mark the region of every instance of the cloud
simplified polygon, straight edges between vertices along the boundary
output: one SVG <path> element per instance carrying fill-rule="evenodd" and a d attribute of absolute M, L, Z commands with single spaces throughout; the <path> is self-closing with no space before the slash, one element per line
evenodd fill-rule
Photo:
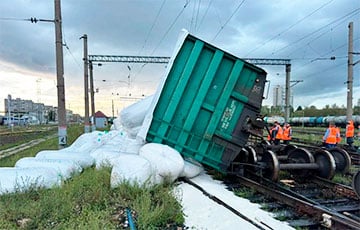
<path fill-rule="evenodd" d="M 88 35 L 88 54 L 142 55 L 171 56 L 180 30 L 185 28 L 198 37 L 219 47 L 239 57 L 251 58 L 291 58 L 292 69 L 291 78 L 304 80 L 293 88 L 295 102 L 308 104 L 294 104 L 306 106 L 328 92 L 341 92 L 347 86 L 343 84 L 347 79 L 347 59 L 348 25 L 350 21 L 354 21 L 354 50 L 358 52 L 360 48 L 360 27 L 359 23 L 360 13 L 358 0 L 329 0 L 313 1 L 305 4 L 301 0 L 291 1 L 246 1 L 239 7 L 240 2 L 231 0 L 183 0 L 153 1 L 139 0 L 135 1 L 125 0 L 80 0 L 76 1 L 61 0 L 64 49 L 65 88 L 70 90 L 66 95 L 71 104 L 81 104 L 81 102 L 74 102 L 75 98 L 82 98 L 83 72 L 83 40 L 78 39 L 84 34 Z M 5 0 L 0 2 L 0 60 L 33 72 L 55 76 L 55 33 L 53 24 L 46 22 L 31 23 L 23 20 L 32 17 L 40 19 L 54 19 L 54 1 L 18 0 Z M 155 90 L 156 83 L 164 72 L 164 65 L 150 64 L 143 68 L 141 64 L 129 64 L 133 80 L 133 90 L 148 91 Z M 107 63 L 101 67 L 94 69 L 94 79 L 126 80 L 129 70 L 126 63 Z M 260 66 L 268 72 L 268 78 L 273 84 L 285 84 L 285 66 Z M 354 69 L 354 87 L 359 85 L 359 64 Z M 9 85 L 0 88 L 6 94 L 13 91 Z M 332 56 L 336 56 L 336 60 L 327 60 Z M 313 98 L 306 101 L 301 98 Z M 272 103 L 270 99 L 263 103 Z M 76 85 L 79 90 L 72 90 Z M 354 56 L 355 61 L 360 56 Z M 345 100 L 339 96 L 339 100 Z M 149 89 L 145 90 L 147 84 Z"/>

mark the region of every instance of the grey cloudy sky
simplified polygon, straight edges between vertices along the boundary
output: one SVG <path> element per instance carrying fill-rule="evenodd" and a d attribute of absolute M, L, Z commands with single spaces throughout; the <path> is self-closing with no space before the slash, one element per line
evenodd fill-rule
<path fill-rule="evenodd" d="M 292 68 L 291 79 L 304 81 L 292 87 L 294 107 L 316 105 L 319 109 L 328 104 L 346 105 L 347 58 L 349 21 L 354 23 L 354 52 L 360 52 L 360 0 L 315 0 L 311 1 L 295 0 L 136 0 L 61 0 L 63 25 L 64 56 L 66 107 L 83 115 L 83 43 L 79 38 L 84 34 L 88 35 L 89 54 L 171 56 L 181 29 L 185 28 L 192 34 L 236 56 L 244 58 L 284 58 L 291 59 Z M 37 101 L 56 106 L 55 35 L 53 23 L 45 22 L 32 23 L 22 20 L 34 17 L 41 19 L 54 19 L 54 1 L 44 0 L 1 0 L 0 5 L 0 93 L 0 111 L 3 111 L 3 99 L 9 94 L 15 97 Z M 95 95 L 97 108 L 110 115 L 112 99 L 117 110 L 131 103 L 129 96 L 152 95 L 165 68 L 164 64 L 148 64 L 106 63 L 100 67 L 94 67 L 95 86 L 100 91 Z M 267 71 L 270 82 L 269 98 L 263 104 L 272 105 L 271 87 L 285 84 L 285 66 L 260 66 Z M 360 97 L 359 64 L 354 66 L 354 104 Z M 354 55 L 354 61 L 360 60 L 360 55 Z M 330 60 L 330 56 L 335 56 L 336 60 Z"/>

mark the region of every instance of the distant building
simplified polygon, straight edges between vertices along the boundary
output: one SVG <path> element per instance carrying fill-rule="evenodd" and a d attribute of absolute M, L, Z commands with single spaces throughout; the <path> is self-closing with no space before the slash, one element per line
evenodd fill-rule
<path fill-rule="evenodd" d="M 42 103 L 35 103 L 31 100 L 25 100 L 18 98 L 12 100 L 11 95 L 9 95 L 8 98 L 4 99 L 5 117 L 9 116 L 19 118 L 26 116 L 34 117 L 38 120 L 40 124 L 46 123 L 50 121 L 57 121 L 57 107 L 49 106 Z M 68 121 L 72 120 L 73 113 L 71 110 L 67 110 L 66 116 Z"/>
<path fill-rule="evenodd" d="M 95 122 L 96 128 L 106 128 L 107 124 L 107 120 L 108 118 L 103 112 L 99 111 L 98 110 L 95 114 Z"/>
<path fill-rule="evenodd" d="M 276 85 L 273 89 L 273 106 L 276 107 L 283 107 L 284 105 L 284 99 L 283 101 L 284 95 L 284 91 L 282 86 L 278 85 Z"/>

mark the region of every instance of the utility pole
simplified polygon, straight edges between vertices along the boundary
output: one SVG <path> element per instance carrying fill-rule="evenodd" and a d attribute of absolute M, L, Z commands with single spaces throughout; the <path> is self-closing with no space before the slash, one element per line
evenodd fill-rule
<path fill-rule="evenodd" d="M 348 47 L 348 71 L 347 90 L 347 110 L 346 117 L 348 121 L 352 119 L 353 109 L 352 109 L 353 89 L 353 43 L 353 22 L 350 22 L 348 28 L 349 28 Z"/>
<path fill-rule="evenodd" d="M 87 39 L 87 35 L 85 34 L 79 39 L 83 39 L 84 54 L 83 58 L 84 64 L 84 85 L 85 103 L 85 111 L 84 126 L 85 124 L 84 131 L 85 133 L 89 133 L 90 132 L 89 117 L 89 105 L 88 80 L 88 62 Z"/>
<path fill-rule="evenodd" d="M 286 73 L 286 77 L 285 94 L 285 122 L 289 122 L 290 112 L 290 106 L 291 108 L 290 101 L 290 80 L 291 64 L 286 64 L 285 67 Z"/>
<path fill-rule="evenodd" d="M 91 106 L 91 114 L 92 118 L 91 123 L 91 130 L 94 131 L 96 130 L 95 110 L 94 93 L 94 89 L 93 72 L 93 66 L 92 61 L 89 61 L 90 79 L 90 88 Z"/>
<path fill-rule="evenodd" d="M 67 143 L 67 130 L 66 119 L 65 96 L 64 77 L 63 54 L 62 28 L 61 9 L 61 5 L 60 0 L 55 0 L 55 25 L 56 47 L 56 59 L 57 79 L 57 83 L 58 105 L 58 138 L 59 150 L 65 147 Z"/>

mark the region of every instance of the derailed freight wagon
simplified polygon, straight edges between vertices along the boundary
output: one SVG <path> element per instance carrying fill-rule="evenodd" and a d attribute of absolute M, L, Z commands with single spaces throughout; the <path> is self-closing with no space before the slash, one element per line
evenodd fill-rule
<path fill-rule="evenodd" d="M 139 136 L 149 142 L 166 144 L 176 149 L 186 158 L 192 158 L 221 172 L 227 172 L 231 164 L 246 144 L 250 135 L 249 128 L 255 121 L 260 112 L 266 78 L 266 72 L 262 69 L 213 46 L 184 31 L 178 44 L 175 52 L 171 59 L 165 75 L 155 96 L 150 110 L 144 121 L 143 128 L 140 132 Z"/>

